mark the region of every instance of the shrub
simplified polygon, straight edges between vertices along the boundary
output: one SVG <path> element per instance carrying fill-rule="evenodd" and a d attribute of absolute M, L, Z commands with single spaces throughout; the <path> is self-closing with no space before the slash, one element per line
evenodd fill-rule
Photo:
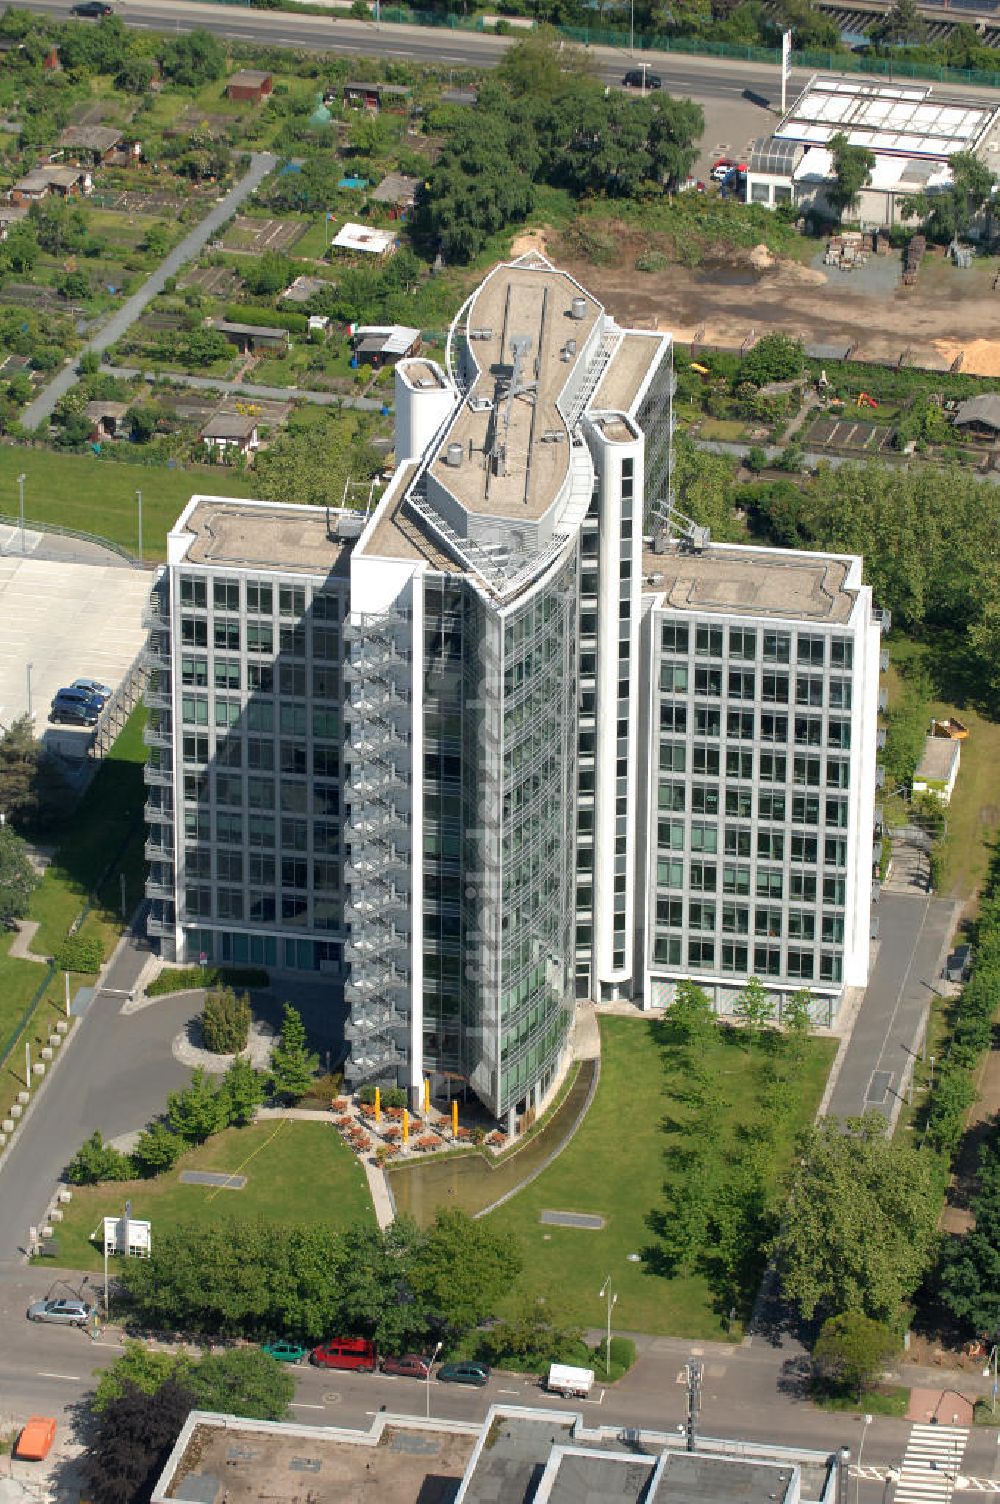
<path fill-rule="evenodd" d="M 835 1393 L 848 1393 L 858 1397 L 871 1386 L 885 1362 L 897 1347 L 896 1338 L 889 1327 L 855 1310 L 830 1317 L 824 1322 L 813 1350 L 814 1376 L 822 1387 Z"/>
<path fill-rule="evenodd" d="M 126 1180 L 132 1178 L 134 1171 L 133 1159 L 104 1142 L 100 1131 L 96 1132 L 81 1146 L 67 1168 L 66 1178 L 73 1185 L 93 1184 L 107 1180 Z"/>
<path fill-rule="evenodd" d="M 248 994 L 237 995 L 229 986 L 210 991 L 206 997 L 202 1017 L 202 1034 L 205 1047 L 215 1054 L 237 1054 L 247 1047 L 252 1016 Z"/>
<path fill-rule="evenodd" d="M 240 304 L 232 304 L 227 307 L 226 316 L 231 321 L 278 329 L 283 329 L 293 333 L 300 333 L 308 331 L 308 315 L 265 307 Z"/>
<path fill-rule="evenodd" d="M 248 988 L 252 989 L 266 987 L 269 981 L 269 973 L 260 967 L 237 968 L 222 966 L 193 966 L 164 970 L 146 986 L 145 990 L 148 997 L 162 996 L 186 990 L 224 986 Z"/>
<path fill-rule="evenodd" d="M 52 957 L 58 970 L 86 973 L 98 973 L 104 961 L 103 943 L 99 937 L 76 934 L 67 938 Z"/>
<path fill-rule="evenodd" d="M 381 1087 L 380 1105 L 383 1110 L 393 1109 L 397 1111 L 407 1106 L 408 1102 L 407 1092 L 403 1088 L 397 1087 Z M 377 1087 L 373 1082 L 359 1088 L 358 1099 L 360 1104 L 370 1106 L 374 1104 Z"/>
<path fill-rule="evenodd" d="M 133 1155 L 135 1168 L 141 1176 L 151 1178 L 173 1167 L 188 1145 L 162 1122 L 155 1122 L 140 1134 Z"/>

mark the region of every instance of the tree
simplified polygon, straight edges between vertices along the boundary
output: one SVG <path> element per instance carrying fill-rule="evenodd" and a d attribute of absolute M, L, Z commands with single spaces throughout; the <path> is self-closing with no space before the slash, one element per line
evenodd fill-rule
<path fill-rule="evenodd" d="M 892 0 L 891 4 L 871 33 L 875 41 L 888 47 L 920 43 L 926 35 L 927 27 L 917 8 L 916 0 Z"/>
<path fill-rule="evenodd" d="M 296 1388 L 287 1366 L 259 1349 L 243 1347 L 205 1357 L 193 1367 L 186 1379 L 197 1407 L 201 1409 L 271 1421 L 285 1420 Z"/>
<path fill-rule="evenodd" d="M 201 1066 L 194 1071 L 189 1086 L 182 1091 L 169 1093 L 167 1105 L 167 1121 L 171 1130 L 189 1144 L 199 1144 L 223 1127 L 224 1104 L 219 1090 Z"/>
<path fill-rule="evenodd" d="M 757 388 L 772 382 L 783 382 L 797 379 L 802 375 L 804 367 L 804 351 L 800 340 L 778 333 L 764 334 L 740 360 L 734 384 L 750 383 Z"/>
<path fill-rule="evenodd" d="M 127 93 L 141 95 L 149 92 L 155 72 L 155 65 L 150 59 L 130 58 L 123 63 L 115 76 L 115 87 Z"/>
<path fill-rule="evenodd" d="M 812 1025 L 811 994 L 808 988 L 800 988 L 784 1001 L 782 1012 L 782 1022 L 789 1047 L 793 1056 L 798 1060 L 803 1055 Z"/>
<path fill-rule="evenodd" d="M 23 918 L 27 913 L 31 896 L 40 881 L 31 864 L 26 844 L 7 823 L 0 827 L 0 929 L 13 929 L 16 920 Z"/>
<path fill-rule="evenodd" d="M 187 1354 L 152 1349 L 142 1342 L 134 1339 L 126 1339 L 122 1356 L 100 1371 L 91 1406 L 95 1414 L 100 1415 L 114 1401 L 120 1398 L 128 1385 L 147 1395 L 153 1396 L 168 1379 L 175 1379 L 183 1383 L 194 1362 Z"/>
<path fill-rule="evenodd" d="M 849 1311 L 830 1317 L 824 1322 L 812 1352 L 814 1373 L 822 1388 L 851 1394 L 860 1400 L 864 1391 L 870 1388 L 887 1360 L 897 1348 L 897 1340 L 889 1327 L 857 1311 Z"/>
<path fill-rule="evenodd" d="M 733 1014 L 744 1021 L 744 1031 L 748 1044 L 748 1051 L 752 1051 L 754 1040 L 757 1033 L 769 1023 L 775 1013 L 773 1000 L 757 977 L 751 975 L 735 1001 Z"/>
<path fill-rule="evenodd" d="M 198 88 L 223 76 L 226 65 L 226 50 L 214 35 L 202 28 L 197 28 L 188 34 L 178 36 L 165 50 L 163 58 L 163 71 L 172 81 L 185 88 Z"/>
<path fill-rule="evenodd" d="M 306 1033 L 300 1014 L 291 1004 L 285 1002 L 280 1042 L 273 1048 L 271 1061 L 272 1087 L 275 1094 L 290 1100 L 297 1100 L 307 1092 L 318 1067 L 319 1059 L 317 1054 L 308 1050 Z"/>
<path fill-rule="evenodd" d="M 904 216 L 920 219 L 927 234 L 943 244 L 967 235 L 973 220 L 990 201 L 999 180 L 973 152 L 959 152 L 950 157 L 949 164 L 952 180 L 950 187 L 937 189 L 905 198 L 902 205 Z"/>
<path fill-rule="evenodd" d="M 171 1169 L 188 1146 L 183 1138 L 169 1129 L 163 1122 L 158 1121 L 153 1123 L 140 1134 L 132 1154 L 135 1167 L 139 1174 L 145 1177 L 152 1177 Z"/>
<path fill-rule="evenodd" d="M 538 1298 L 524 1295 L 511 1316 L 488 1327 L 477 1337 L 477 1353 L 485 1361 L 523 1371 L 537 1371 L 549 1363 L 561 1361 L 571 1362 L 578 1357 L 583 1337 L 582 1329 L 568 1323 Z"/>
<path fill-rule="evenodd" d="M 40 202 L 33 203 L 29 209 L 28 222 L 41 249 L 53 255 L 60 256 L 67 251 L 80 251 L 87 240 L 87 223 L 82 210 L 69 199 L 55 198 L 50 197 Z"/>
<path fill-rule="evenodd" d="M 706 991 L 689 979 L 680 979 L 676 985 L 673 999 L 665 1011 L 665 1016 L 678 1031 L 688 1046 L 702 1047 L 716 1031 L 717 1021 L 711 1001 Z"/>
<path fill-rule="evenodd" d="M 858 1310 L 879 1321 L 893 1321 L 920 1281 L 933 1251 L 941 1188 L 939 1166 L 932 1156 L 888 1138 L 886 1120 L 874 1112 L 842 1122 L 825 1119 L 805 1133 L 799 1146 L 797 1167 L 792 1177 L 783 1225 L 770 1247 L 784 1298 L 807 1320 L 818 1314 Z"/>
<path fill-rule="evenodd" d="M 92 1184 L 107 1180 L 118 1181 L 133 1178 L 134 1166 L 131 1158 L 105 1143 L 100 1132 L 96 1130 L 79 1149 L 67 1168 L 66 1177 L 69 1183 L 76 1185 Z"/>
<path fill-rule="evenodd" d="M 238 996 L 231 987 L 221 987 L 209 991 L 206 996 L 201 1021 L 203 1043 L 208 1050 L 220 1054 L 236 1054 L 246 1048 L 252 1019 L 249 997 L 246 993 Z"/>
<path fill-rule="evenodd" d="M 827 198 L 838 217 L 856 207 L 862 190 L 870 181 L 875 164 L 875 154 L 867 148 L 851 145 L 844 132 L 837 132 L 829 141 L 834 179 L 833 186 L 826 189 Z"/>
<path fill-rule="evenodd" d="M 87 1497 L 95 1504 L 147 1504 L 154 1484 L 194 1403 L 191 1393 L 171 1377 L 152 1394 L 145 1393 L 133 1383 L 126 1381 L 118 1397 L 109 1401 L 97 1418 L 92 1438 L 83 1453 L 80 1464 Z"/>
<path fill-rule="evenodd" d="M 240 1056 L 233 1060 L 222 1081 L 221 1093 L 225 1100 L 226 1117 L 229 1125 L 239 1127 L 248 1126 L 254 1119 L 257 1107 L 263 1102 L 265 1094 L 265 1079 L 244 1056 Z"/>
<path fill-rule="evenodd" d="M 513 1287 L 521 1271 L 522 1261 L 516 1241 L 508 1235 L 494 1232 L 484 1220 L 474 1220 L 458 1209 L 438 1210 L 433 1224 L 424 1236 L 412 1260 L 409 1275 L 410 1287 L 436 1325 L 456 1337 L 470 1330 L 495 1311 Z"/>

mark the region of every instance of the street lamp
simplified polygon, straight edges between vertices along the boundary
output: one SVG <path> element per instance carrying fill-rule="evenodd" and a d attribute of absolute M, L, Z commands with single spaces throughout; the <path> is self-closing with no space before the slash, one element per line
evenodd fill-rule
<path fill-rule="evenodd" d="M 630 49 L 629 47 L 630 56 L 634 56 L 634 0 L 630 0 Z"/>
<path fill-rule="evenodd" d="M 137 488 L 136 492 L 138 512 L 138 556 L 139 564 L 142 565 L 143 561 L 143 526 L 142 503 L 142 490 Z"/>
<path fill-rule="evenodd" d="M 599 1298 L 606 1298 L 607 1302 L 606 1354 L 606 1366 L 607 1378 L 610 1379 L 610 1354 L 611 1332 L 611 1317 L 613 1308 L 617 1301 L 618 1295 L 611 1290 L 611 1276 L 610 1273 L 599 1292 Z"/>
<path fill-rule="evenodd" d="M 430 1389 L 431 1371 L 434 1363 L 443 1345 L 439 1340 L 428 1362 L 427 1371 L 425 1382 L 426 1404 L 426 1419 L 430 1420 Z"/>
<path fill-rule="evenodd" d="M 26 474 L 22 473 L 17 476 L 17 481 L 19 492 L 19 522 L 21 541 L 21 551 L 22 555 L 26 553 L 25 521 L 24 485 L 26 478 Z"/>
<path fill-rule="evenodd" d="M 32 687 L 31 678 L 33 663 L 29 660 L 26 665 L 27 712 L 29 723 L 33 723 L 32 694 Z"/>
<path fill-rule="evenodd" d="M 873 1417 L 871 1413 L 865 1413 L 862 1418 L 862 1430 L 859 1448 L 856 1482 L 855 1504 L 858 1504 L 860 1492 L 860 1480 L 863 1449 L 868 1427 L 872 1424 Z"/>
<path fill-rule="evenodd" d="M 998 1388 L 998 1344 L 994 1344 L 987 1359 L 987 1364 L 983 1371 L 983 1376 L 989 1378 L 992 1372 L 991 1413 L 996 1414 Z"/>

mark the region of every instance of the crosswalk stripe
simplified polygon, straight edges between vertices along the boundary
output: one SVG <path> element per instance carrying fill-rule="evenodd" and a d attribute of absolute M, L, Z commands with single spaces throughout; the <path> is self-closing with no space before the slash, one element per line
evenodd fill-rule
<path fill-rule="evenodd" d="M 895 1504 L 950 1504 L 969 1434 L 968 1427 L 944 1426 L 917 1423 L 912 1426 L 895 1491 Z"/>

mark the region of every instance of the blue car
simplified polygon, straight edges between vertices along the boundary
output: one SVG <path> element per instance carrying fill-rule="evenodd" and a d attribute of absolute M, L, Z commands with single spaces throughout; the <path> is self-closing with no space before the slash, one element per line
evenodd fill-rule
<path fill-rule="evenodd" d="M 95 680 L 86 678 L 80 678 L 74 680 L 69 687 L 74 691 L 78 690 L 91 697 L 99 700 L 102 705 L 112 698 L 114 691 L 112 687 Z"/>
<path fill-rule="evenodd" d="M 58 691 L 52 702 L 49 719 L 54 723 L 63 723 L 89 725 L 96 725 L 103 705 L 101 700 L 79 689 L 66 688 Z"/>

